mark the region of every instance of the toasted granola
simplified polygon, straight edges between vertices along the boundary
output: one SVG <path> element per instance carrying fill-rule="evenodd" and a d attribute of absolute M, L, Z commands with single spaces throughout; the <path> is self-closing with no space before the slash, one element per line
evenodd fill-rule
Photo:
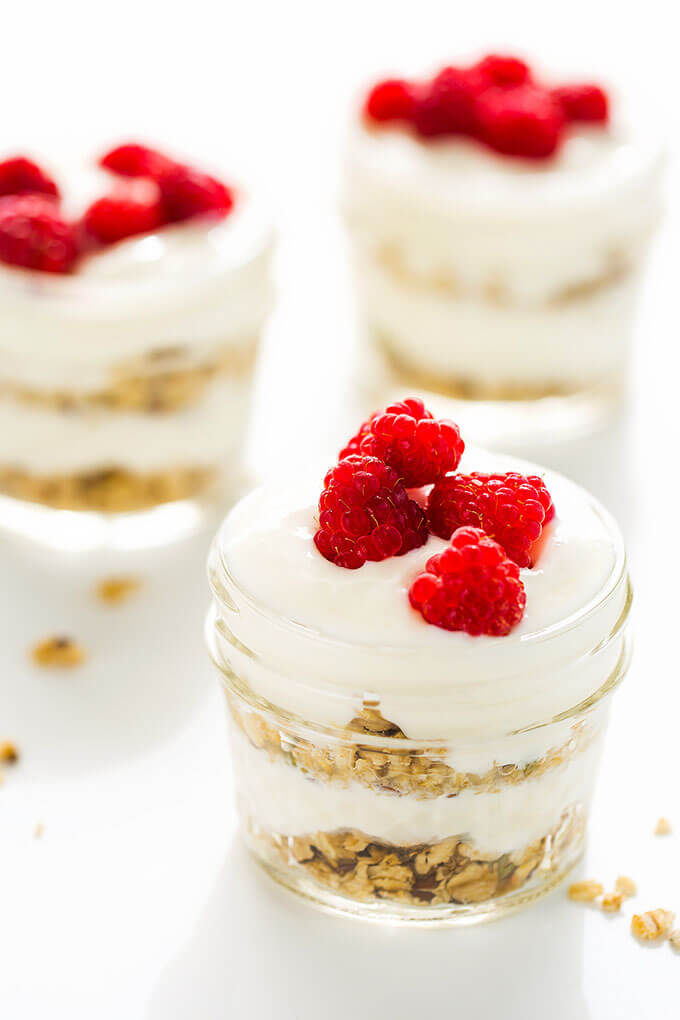
<path fill-rule="evenodd" d="M 601 907 L 604 912 L 612 913 L 618 912 L 621 908 L 623 901 L 623 897 L 621 893 L 615 891 L 606 893 L 604 895 L 601 902 Z"/>
<path fill-rule="evenodd" d="M 253 834 L 287 864 L 300 867 L 322 885 L 357 900 L 386 899 L 421 905 L 453 903 L 466 904 L 477 903 L 517 890 L 527 882 L 539 868 L 549 871 L 557 868 L 567 851 L 582 834 L 582 822 L 578 817 L 566 816 L 550 834 L 513 853 L 484 852 L 456 836 L 430 844 L 396 845 L 374 839 L 357 830 L 311 833 L 304 836 L 289 837 L 257 831 Z"/>
<path fill-rule="evenodd" d="M 39 475 L 0 466 L 0 493 L 29 502 L 34 502 L 60 509 L 100 512 L 129 512 L 149 508 L 163 503 L 192 498 L 204 492 L 214 480 L 215 472 L 207 468 L 179 467 L 148 474 L 139 474 L 116 468 L 106 469 L 76 474 Z"/>
<path fill-rule="evenodd" d="M 113 576 L 101 580 L 96 587 L 96 594 L 99 600 L 108 604 L 121 604 L 137 591 L 140 586 L 140 582 L 136 577 Z"/>
<path fill-rule="evenodd" d="M 639 939 L 643 941 L 655 941 L 666 938 L 670 934 L 675 916 L 673 912 L 660 908 L 642 913 L 633 915 L 631 922 L 631 932 Z"/>
<path fill-rule="evenodd" d="M 68 636 L 53 636 L 38 642 L 32 649 L 32 659 L 38 665 L 45 667 L 73 667 L 83 663 L 85 656 L 84 650 L 78 642 Z"/>
<path fill-rule="evenodd" d="M 657 822 L 655 827 L 654 834 L 660 836 L 670 835 L 672 832 L 672 826 L 670 821 L 665 817 L 660 817 Z"/>
<path fill-rule="evenodd" d="M 15 744 L 9 740 L 0 741 L 0 763 L 7 764 L 15 764 L 19 759 L 19 753 Z"/>
<path fill-rule="evenodd" d="M 572 883 L 568 888 L 568 895 L 570 899 L 579 902 L 592 902 L 602 895 L 604 891 L 603 884 L 594 880 L 588 879 Z"/>
<path fill-rule="evenodd" d="M 633 879 L 627 876 L 620 876 L 616 878 L 615 886 L 615 890 L 625 899 L 635 896 L 637 892 L 637 886 Z"/>
<path fill-rule="evenodd" d="M 680 952 L 680 929 L 675 929 L 670 932 L 668 939 L 669 943 L 674 950 Z"/>
<path fill-rule="evenodd" d="M 515 785 L 530 777 L 537 777 L 565 762 L 576 750 L 585 747 L 588 737 L 581 722 L 573 725 L 571 738 L 565 745 L 548 750 L 540 759 L 520 765 L 509 763 L 496 763 L 483 774 L 458 771 L 445 761 L 446 748 L 431 747 L 426 751 L 387 747 L 381 748 L 361 743 L 357 735 L 383 736 L 388 740 L 407 740 L 406 736 L 397 724 L 384 718 L 378 710 L 364 707 L 348 724 L 343 731 L 346 742 L 313 743 L 306 739 L 286 733 L 268 722 L 261 714 L 245 707 L 239 698 L 228 696 L 232 718 L 254 747 L 267 752 L 273 757 L 282 756 L 290 764 L 310 777 L 324 781 L 357 782 L 374 790 L 424 798 L 456 795 L 466 788 L 477 792 L 497 790 L 506 785 Z"/>
<path fill-rule="evenodd" d="M 188 359 L 186 347 L 160 349 L 134 361 L 117 367 L 110 379 L 101 389 L 93 391 L 67 390 L 48 390 L 5 384 L 0 387 L 0 392 L 18 401 L 71 414 L 107 411 L 134 411 L 155 414 L 168 413 L 197 403 L 208 385 L 221 376 L 237 377 L 247 375 L 254 367 L 257 345 L 255 340 L 249 340 L 247 344 L 236 347 L 227 346 L 200 364 Z"/>

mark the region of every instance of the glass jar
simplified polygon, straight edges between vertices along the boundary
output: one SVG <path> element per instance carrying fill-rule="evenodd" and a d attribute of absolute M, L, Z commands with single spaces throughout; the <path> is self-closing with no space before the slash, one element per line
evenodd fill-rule
<path fill-rule="evenodd" d="M 203 509 L 231 497 L 243 480 L 243 453 L 259 338 L 272 303 L 271 262 L 273 235 L 266 216 L 248 194 L 237 192 L 233 211 L 221 221 L 200 220 L 171 225 L 82 257 L 73 273 L 60 276 L 0 264 L 0 452 L 0 523 L 56 544 L 118 541 L 131 545 L 162 541 L 199 519 Z"/>
<path fill-rule="evenodd" d="M 458 645 L 461 656 L 441 656 L 442 643 L 430 657 L 410 646 L 342 642 L 271 611 L 235 583 L 224 552 L 224 527 L 215 540 L 209 559 L 209 576 L 214 598 L 207 622 L 208 650 L 222 677 L 229 710 L 237 802 L 243 829 L 255 858 L 282 884 L 316 903 L 352 914 L 399 921 L 439 923 L 495 916 L 532 901 L 556 885 L 579 859 L 613 691 L 627 672 L 630 654 L 628 623 L 631 593 L 621 538 L 609 514 L 593 503 L 615 542 L 616 560 L 604 587 L 587 605 L 544 630 L 523 635 L 508 657 L 504 638 L 486 639 L 483 668 L 475 637 Z"/>

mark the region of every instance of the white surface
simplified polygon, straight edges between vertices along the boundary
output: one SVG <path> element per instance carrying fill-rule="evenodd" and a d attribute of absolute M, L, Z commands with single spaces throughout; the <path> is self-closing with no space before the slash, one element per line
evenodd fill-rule
<path fill-rule="evenodd" d="M 295 902 L 251 867 L 234 833 L 221 697 L 202 647 L 201 623 L 208 596 L 202 564 L 209 537 L 200 535 L 165 554 L 45 556 L 20 543 L 2 542 L 0 729 L 18 742 L 24 757 L 0 790 L 0 1013 L 15 1020 L 317 1020 L 409 1020 L 414 1016 L 464 1016 L 469 1020 L 638 1020 L 671 1015 L 676 1007 L 680 960 L 668 947 L 640 948 L 627 933 L 628 916 L 610 918 L 566 900 L 563 890 L 514 918 L 473 929 L 410 933 L 327 917 Z M 80 2 L 41 9 L 39 32 L 33 7 L 13 17 L 12 37 L 27 43 L 6 48 L 0 76 L 10 101 L 3 108 L 3 131 L 17 142 L 83 145 L 83 124 L 92 124 L 92 144 L 125 134 L 182 135 L 180 149 L 242 155 L 274 199 L 282 236 L 280 268 L 282 295 L 261 377 L 261 405 L 284 416 L 276 428 L 263 416 L 254 435 L 254 454 L 262 470 L 281 464 L 295 438 L 314 454 L 336 444 L 356 419 L 349 406 L 338 416 L 348 390 L 344 344 L 349 325 L 340 237 L 331 202 L 342 110 L 359 81 L 381 69 L 419 67 L 462 48 L 514 43 L 564 64 L 629 74 L 657 94 L 656 108 L 670 115 L 676 43 L 663 0 L 639 8 L 577 0 L 558 21 L 553 7 L 531 2 L 471 9 L 432 1 L 399 10 L 386 2 L 348 4 L 333 17 L 325 5 L 252 3 L 218 9 L 199 0 L 188 9 L 121 1 L 103 25 L 98 11 Z M 617 514 L 627 535 L 637 587 L 637 653 L 629 680 L 616 698 L 585 872 L 611 882 L 619 872 L 631 874 L 641 886 L 635 906 L 680 908 L 680 800 L 677 783 L 677 575 L 680 559 L 669 502 L 680 498 L 677 458 L 677 231 L 671 228 L 658 252 L 639 333 L 635 413 L 616 433 L 561 451 L 527 451 L 584 481 Z M 25 654 L 32 641 L 57 629 L 70 630 L 88 646 L 91 661 L 77 672 L 35 671 Z M 146 586 L 129 606 L 110 610 L 93 603 L 91 583 L 114 568 L 142 574 Z M 662 812 L 675 820 L 677 835 L 661 840 L 650 833 Z M 654 45 L 642 46 L 641 27 L 654 26 Z M 42 839 L 32 838 L 36 822 L 45 824 Z"/>

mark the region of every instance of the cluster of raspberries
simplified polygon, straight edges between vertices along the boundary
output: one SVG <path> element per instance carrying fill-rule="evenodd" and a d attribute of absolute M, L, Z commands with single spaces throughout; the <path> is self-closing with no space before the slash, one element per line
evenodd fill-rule
<path fill-rule="evenodd" d="M 388 79 L 375 85 L 366 98 L 365 115 L 373 123 L 399 122 L 411 128 L 419 137 L 427 139 L 459 135 L 475 138 L 495 151 L 510 156 L 532 159 L 548 159 L 559 149 L 569 124 L 576 122 L 605 125 L 609 116 L 608 96 L 602 88 L 594 84 L 574 84 L 551 88 L 537 80 L 528 65 L 520 59 L 511 56 L 489 55 L 470 67 L 445 67 L 430 80 L 416 83 L 400 79 Z"/>
<path fill-rule="evenodd" d="M 67 220 L 60 211 L 60 192 L 55 182 L 37 164 L 21 155 L 0 162 L 0 262 L 49 273 L 68 273 L 73 271 L 81 255 L 129 237 L 154 231 L 166 225 L 200 216 L 225 217 L 234 204 L 233 192 L 220 181 L 189 166 L 175 161 L 157 151 L 138 144 L 124 144 L 110 151 L 99 160 L 99 164 L 113 175 L 111 193 L 93 202 L 78 222 Z"/>
<path fill-rule="evenodd" d="M 533 567 L 544 527 L 555 517 L 552 499 L 541 477 L 510 472 L 502 474 L 455 474 L 465 447 L 458 426 L 447 420 L 436 420 L 419 399 L 407 399 L 371 416 L 340 453 L 339 463 L 327 473 L 319 503 L 318 528 L 313 539 L 321 555 L 341 568 L 358 569 L 368 561 L 379 561 L 406 553 L 425 544 L 431 532 L 451 543 L 444 551 L 431 557 L 408 591 L 411 604 L 431 624 L 472 634 L 505 635 L 522 619 L 527 598 L 519 574 L 520 567 Z"/>

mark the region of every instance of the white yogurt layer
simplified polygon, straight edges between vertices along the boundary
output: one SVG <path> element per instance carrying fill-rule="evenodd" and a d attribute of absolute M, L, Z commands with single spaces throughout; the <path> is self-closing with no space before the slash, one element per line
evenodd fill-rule
<path fill-rule="evenodd" d="M 257 336 L 272 301 L 270 266 L 273 238 L 269 222 L 249 195 L 239 190 L 233 211 L 221 221 L 189 221 L 121 242 L 83 259 L 74 274 L 58 276 L 0 265 L 0 380 L 47 388 L 96 389 L 107 382 L 112 366 L 163 348 L 184 347 L 198 353 L 219 347 L 249 346 Z M 86 173 L 68 171 L 56 176 L 65 187 L 64 208 L 69 215 L 78 216 L 93 198 L 112 192 L 116 179 L 100 170 Z"/>
<path fill-rule="evenodd" d="M 306 776 L 298 769 L 253 747 L 239 730 L 232 728 L 232 746 L 240 803 L 254 822 L 266 830 L 290 837 L 352 828 L 384 842 L 402 845 L 432 842 L 455 836 L 467 838 L 483 851 L 500 854 L 521 848 L 543 837 L 557 825 L 564 810 L 573 805 L 589 806 L 601 748 L 600 737 L 567 763 L 494 793 L 478 793 L 468 789 L 455 796 L 425 799 L 373 791 L 356 783 L 319 782 Z"/>
<path fill-rule="evenodd" d="M 221 569 L 227 572 L 225 605 L 218 605 L 217 658 L 234 663 L 234 671 L 271 702 L 312 721 L 345 725 L 365 699 L 379 703 L 383 715 L 397 723 L 411 739 L 445 736 L 467 742 L 545 722 L 596 692 L 609 678 L 623 652 L 623 635 L 595 650 L 608 637 L 620 616 L 627 597 L 620 537 L 609 516 L 578 487 L 559 476 L 505 456 L 467 450 L 460 470 L 518 471 L 544 473 L 558 516 L 547 530 L 537 567 L 520 571 L 528 599 L 524 619 L 506 638 L 451 633 L 430 625 L 409 604 L 407 590 L 430 556 L 446 545 L 434 536 L 421 549 L 352 571 L 337 567 L 318 554 L 313 539 L 320 482 L 284 490 L 258 490 L 239 504 L 227 518 L 215 544 L 219 563 L 213 571 L 219 603 Z M 230 644 L 234 637 L 254 654 L 241 656 Z"/>
<path fill-rule="evenodd" d="M 119 468 L 141 473 L 180 467 L 195 468 L 223 466 L 230 455 L 241 450 L 247 419 L 250 394 L 250 379 L 222 377 L 209 384 L 198 403 L 171 412 L 151 413 L 100 409 L 83 412 L 62 412 L 0 396 L 0 465 L 4 468 L 23 470 L 38 475 L 64 474 Z"/>
<path fill-rule="evenodd" d="M 489 387 L 577 389 L 587 385 L 613 381 L 622 376 L 631 338 L 638 291 L 638 273 L 630 273 L 573 301 L 514 305 L 492 303 L 476 295 L 460 296 L 398 280 L 371 252 L 361 251 L 356 258 L 356 284 L 368 326 L 381 346 L 392 356 L 401 370 L 439 377 L 443 383 L 468 383 Z"/>

